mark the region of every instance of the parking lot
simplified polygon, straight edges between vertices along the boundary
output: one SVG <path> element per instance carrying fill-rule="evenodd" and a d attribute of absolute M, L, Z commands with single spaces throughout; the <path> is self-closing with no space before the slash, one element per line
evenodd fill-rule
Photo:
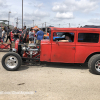
<path fill-rule="evenodd" d="M 90 73 L 86 65 L 86 64 L 81 65 L 79 64 L 70 64 L 52 63 L 45 63 L 45 62 L 40 65 L 35 66 L 32 66 L 22 65 L 20 69 L 17 71 L 11 71 L 13 72 L 7 71 L 5 70 L 0 63 L 0 100 L 100 100 L 100 77 L 99 75 L 95 75 Z M 0 53 L 0 61 L 5 53 L 1 52 Z M 27 93 L 28 91 L 29 93 L 29 94 Z M 7 93 L 8 92 L 10 93 Z"/>

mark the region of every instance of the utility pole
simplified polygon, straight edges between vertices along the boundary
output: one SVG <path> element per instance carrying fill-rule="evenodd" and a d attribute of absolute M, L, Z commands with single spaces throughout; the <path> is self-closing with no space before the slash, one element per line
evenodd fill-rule
<path fill-rule="evenodd" d="M 10 23 L 10 15 L 11 11 L 9 11 L 8 16 L 8 27 Z"/>
<path fill-rule="evenodd" d="M 22 1 L 22 32 L 23 30 L 23 0 Z"/>
<path fill-rule="evenodd" d="M 42 29 L 44 24 L 45 23 L 42 23 Z"/>
<path fill-rule="evenodd" d="M 80 25 L 79 23 L 79 27 L 80 29 Z"/>
<path fill-rule="evenodd" d="M 34 19 L 33 21 L 33 28 L 34 26 Z"/>
<path fill-rule="evenodd" d="M 17 19 L 16 23 L 16 27 L 18 27 L 18 20 L 19 20 L 17 16 L 16 20 Z"/>
<path fill-rule="evenodd" d="M 46 27 L 46 21 L 45 23 L 45 29 Z"/>
<path fill-rule="evenodd" d="M 70 27 L 70 22 L 69 24 L 69 29 Z"/>
<path fill-rule="evenodd" d="M 60 23 L 59 26 L 60 28 Z"/>
<path fill-rule="evenodd" d="M 24 25 L 25 27 L 25 23 L 24 21 Z"/>
<path fill-rule="evenodd" d="M 46 21 L 45 24 L 45 32 L 47 33 Z"/>

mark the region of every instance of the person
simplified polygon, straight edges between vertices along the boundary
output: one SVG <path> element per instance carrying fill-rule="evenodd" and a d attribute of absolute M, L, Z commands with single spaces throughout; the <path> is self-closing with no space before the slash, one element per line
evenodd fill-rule
<path fill-rule="evenodd" d="M 1 43 L 2 35 L 2 28 L 0 26 L 0 41 Z"/>
<path fill-rule="evenodd" d="M 61 42 L 72 42 L 71 38 L 71 34 L 67 33 L 69 34 L 65 34 L 65 40 L 58 40 Z"/>
<path fill-rule="evenodd" d="M 44 32 L 43 31 L 39 29 L 39 30 L 36 34 L 37 41 L 36 39 L 36 44 L 40 44 L 41 41 L 44 37 Z"/>
<path fill-rule="evenodd" d="M 2 33 L 3 43 L 4 41 L 6 32 L 5 34 L 5 28 L 2 29 Z"/>
<path fill-rule="evenodd" d="M 6 43 L 8 40 L 9 39 L 12 44 L 12 42 L 10 37 L 10 33 L 11 31 L 8 25 L 7 30 L 7 36 Z"/>
<path fill-rule="evenodd" d="M 36 33 L 40 30 L 36 29 L 37 30 L 33 29 L 34 33 L 34 42 L 36 45 Z"/>
<path fill-rule="evenodd" d="M 26 26 L 24 26 L 24 29 L 21 35 L 21 39 L 23 43 L 26 43 L 27 33 Z"/>
<path fill-rule="evenodd" d="M 32 28 L 31 27 L 29 34 L 29 44 L 32 43 L 34 43 L 34 32 Z"/>
<path fill-rule="evenodd" d="M 57 33 L 55 31 L 53 34 L 54 37 L 57 37 Z"/>
<path fill-rule="evenodd" d="M 19 40 L 19 35 L 20 33 L 18 29 L 17 28 L 16 26 L 12 32 L 14 35 L 14 43 L 18 38 Z"/>

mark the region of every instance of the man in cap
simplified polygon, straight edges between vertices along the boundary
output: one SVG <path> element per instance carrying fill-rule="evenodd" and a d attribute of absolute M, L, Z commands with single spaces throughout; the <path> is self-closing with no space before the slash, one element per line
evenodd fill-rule
<path fill-rule="evenodd" d="M 1 43 L 2 33 L 2 28 L 0 26 L 0 41 Z"/>
<path fill-rule="evenodd" d="M 16 26 L 12 32 L 14 35 L 14 43 L 18 38 L 19 40 L 19 35 L 20 33 L 18 29 L 17 28 Z"/>
<path fill-rule="evenodd" d="M 21 35 L 21 39 L 23 43 L 26 43 L 26 40 L 28 33 L 25 25 L 24 28 L 24 29 Z"/>

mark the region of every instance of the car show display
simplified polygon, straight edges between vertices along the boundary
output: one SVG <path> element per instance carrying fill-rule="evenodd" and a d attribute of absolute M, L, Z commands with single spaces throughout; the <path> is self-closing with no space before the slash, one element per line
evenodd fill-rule
<path fill-rule="evenodd" d="M 12 51 L 4 55 L 2 59 L 2 65 L 6 70 L 11 71 L 15 71 L 19 69 L 23 61 L 24 62 L 32 63 L 45 61 L 47 62 L 51 62 L 68 63 L 88 63 L 88 67 L 89 69 L 92 73 L 100 75 L 100 29 L 94 28 L 62 28 L 50 27 L 49 32 L 49 39 L 43 39 L 40 44 L 35 44 L 33 43 L 28 45 L 24 44 L 20 44 L 20 40 L 16 40 L 15 44 L 15 48 L 12 48 Z"/>

